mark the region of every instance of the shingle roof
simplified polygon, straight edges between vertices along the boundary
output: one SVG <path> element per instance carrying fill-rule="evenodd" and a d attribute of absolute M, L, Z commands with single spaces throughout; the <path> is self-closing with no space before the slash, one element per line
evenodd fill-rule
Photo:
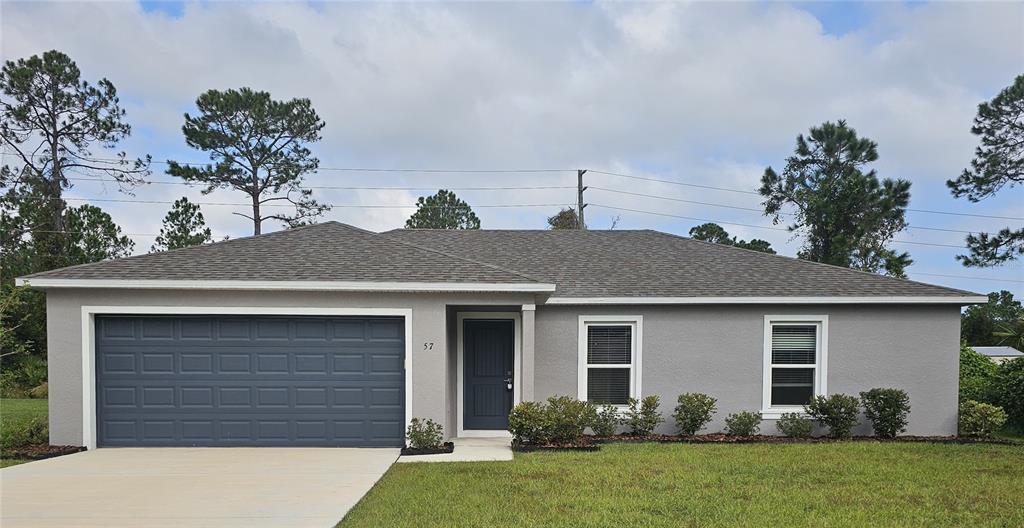
<path fill-rule="evenodd" d="M 557 285 L 556 297 L 766 297 L 843 296 L 951 296 L 978 295 L 971 292 L 889 277 L 792 258 L 710 243 L 650 230 L 577 231 L 573 230 L 394 230 L 383 235 L 480 261 L 498 264 Z"/>
<path fill-rule="evenodd" d="M 193 247 L 58 269 L 30 275 L 25 278 L 84 279 L 305 281 L 436 282 L 449 283 L 533 283 L 537 281 L 520 273 L 497 266 L 454 256 L 336 222 L 326 222 L 299 228 Z"/>
<path fill-rule="evenodd" d="M 650 230 L 581 231 L 545 230 L 397 230 L 377 234 L 334 221 L 300 228 L 195 247 L 59 269 L 27 276 L 32 278 L 96 280 L 319 281 L 535 284 L 556 284 L 553 297 L 584 298 L 607 297 L 962 297 L 976 293 L 899 279 L 796 259 L 699 241 Z"/>

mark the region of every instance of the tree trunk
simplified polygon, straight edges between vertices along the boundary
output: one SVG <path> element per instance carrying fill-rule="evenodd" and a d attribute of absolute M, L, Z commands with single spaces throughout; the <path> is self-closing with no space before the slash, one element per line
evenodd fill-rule
<path fill-rule="evenodd" d="M 254 231 L 254 235 L 257 236 L 261 234 L 261 222 L 260 209 L 259 196 L 254 194 L 252 198 L 253 202 L 253 213 Z"/>

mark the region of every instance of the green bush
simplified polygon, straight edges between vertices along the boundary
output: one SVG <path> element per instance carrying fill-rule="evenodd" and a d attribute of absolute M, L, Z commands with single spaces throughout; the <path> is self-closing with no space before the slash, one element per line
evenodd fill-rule
<path fill-rule="evenodd" d="M 810 438 L 813 427 L 812 421 L 808 418 L 798 413 L 783 413 L 780 418 L 776 421 L 776 427 L 784 436 L 795 438 Z"/>
<path fill-rule="evenodd" d="M 516 405 L 509 414 L 509 430 L 516 442 L 524 444 L 546 444 L 549 440 L 548 434 L 550 429 L 548 422 L 548 415 L 543 403 L 528 401 Z"/>
<path fill-rule="evenodd" d="M 893 438 L 900 433 L 905 431 L 908 421 L 907 417 L 910 411 L 910 402 L 909 397 L 905 391 L 898 389 L 875 388 L 860 393 L 861 402 L 864 408 L 865 415 L 872 424 L 876 436 L 883 438 Z"/>
<path fill-rule="evenodd" d="M 993 402 L 992 386 L 997 374 L 998 366 L 987 357 L 979 353 L 964 343 L 961 343 L 959 361 L 959 402 L 971 400 L 985 402 Z"/>
<path fill-rule="evenodd" d="M 622 424 L 628 427 L 633 435 L 644 436 L 651 435 L 658 425 L 662 423 L 664 420 L 657 410 L 660 405 L 660 398 L 656 395 L 651 395 L 639 400 L 632 398 L 629 399 L 629 407 L 622 420 Z"/>
<path fill-rule="evenodd" d="M 596 414 L 595 407 L 590 403 L 566 396 L 556 396 L 548 398 L 545 411 L 548 416 L 547 423 L 549 428 L 547 436 L 551 443 L 570 443 L 576 441 L 583 435 L 585 428 L 593 422 Z"/>
<path fill-rule="evenodd" d="M 0 449 L 4 450 L 17 448 L 33 444 L 47 444 L 49 440 L 48 435 L 48 424 L 46 419 L 36 417 L 25 421 L 4 422 L 2 431 L 0 429 Z"/>
<path fill-rule="evenodd" d="M 751 436 L 756 434 L 759 430 L 759 425 L 762 419 L 759 413 L 744 411 L 737 413 L 728 415 L 725 419 L 726 433 L 733 436 Z"/>
<path fill-rule="evenodd" d="M 1015 358 L 999 365 L 992 387 L 993 399 L 992 403 L 1001 406 L 1007 415 L 1009 424 L 1018 428 L 1024 428 L 1024 358 Z"/>
<path fill-rule="evenodd" d="M 436 449 L 441 447 L 443 440 L 443 430 L 442 426 L 431 419 L 422 420 L 413 417 L 407 429 L 406 435 L 409 447 L 416 449 Z"/>
<path fill-rule="evenodd" d="M 853 396 L 842 394 L 835 394 L 828 396 L 815 396 L 805 408 L 806 413 L 820 424 L 829 428 L 829 436 L 833 438 L 849 438 L 853 427 L 858 423 L 857 417 L 859 412 L 859 399 Z"/>
<path fill-rule="evenodd" d="M 549 397 L 545 403 L 533 402 L 523 402 L 515 406 L 509 416 L 509 430 L 517 443 L 541 445 L 554 443 L 559 444 L 574 442 L 582 436 L 585 428 L 593 423 L 597 413 L 592 404 L 566 396 Z"/>
<path fill-rule="evenodd" d="M 610 436 L 614 435 L 620 422 L 620 418 L 618 414 L 618 409 L 612 405 L 605 405 L 596 411 L 590 426 L 596 436 Z"/>
<path fill-rule="evenodd" d="M 1007 415 L 1002 408 L 989 404 L 973 401 L 967 401 L 960 404 L 959 413 L 959 430 L 961 435 L 975 437 L 990 438 L 1006 423 Z"/>
<path fill-rule="evenodd" d="M 0 364 L 0 397 L 7 398 L 16 398 L 37 397 L 32 395 L 32 390 L 47 382 L 47 364 L 46 359 L 38 356 L 21 355 L 17 356 L 4 358 Z"/>
<path fill-rule="evenodd" d="M 712 417 L 716 411 L 717 399 L 702 393 L 685 393 L 678 396 L 677 403 L 673 415 L 677 427 L 683 435 L 694 435 L 711 421 Z"/>

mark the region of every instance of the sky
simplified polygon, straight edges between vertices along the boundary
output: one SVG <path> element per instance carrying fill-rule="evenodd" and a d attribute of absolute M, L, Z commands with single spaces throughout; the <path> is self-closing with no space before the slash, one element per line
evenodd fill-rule
<path fill-rule="evenodd" d="M 1007 289 L 1024 298 L 1024 263 L 985 269 L 964 268 L 953 257 L 963 251 L 963 232 L 1022 226 L 1024 221 L 934 212 L 1024 218 L 1024 187 L 1009 189 L 978 204 L 951 197 L 944 183 L 968 166 L 978 139 L 969 132 L 978 104 L 992 98 L 1024 71 L 1024 3 L 616 3 L 610 2 L 450 3 L 0 2 L 0 59 L 7 61 L 57 49 L 71 55 L 91 83 L 105 77 L 115 84 L 133 132 L 118 148 L 132 156 L 150 154 L 157 161 L 205 162 L 205 155 L 186 146 L 180 129 L 197 96 L 205 90 L 247 87 L 269 91 L 276 99 L 308 98 L 326 123 L 322 140 L 311 146 L 324 170 L 307 177 L 307 185 L 319 187 L 414 187 L 423 190 L 315 189 L 315 197 L 336 207 L 325 217 L 377 231 L 401 227 L 417 198 L 439 188 L 513 187 L 505 190 L 455 190 L 474 207 L 485 228 L 544 228 L 545 218 L 575 200 L 576 169 L 586 169 L 587 222 L 592 228 L 655 229 L 683 235 L 704 220 L 716 221 L 739 238 L 768 239 L 781 254 L 795 256 L 802 241 L 763 215 L 756 189 L 767 165 L 780 169 L 792 153 L 796 136 L 825 121 L 846 120 L 860 135 L 877 141 L 880 158 L 873 166 L 881 177 L 911 180 L 910 228 L 893 245 L 912 254 L 911 279 L 981 292 Z M 154 163 L 150 183 L 126 195 L 109 183 L 76 179 L 67 196 L 103 207 L 135 241 L 138 254 L 148 251 L 171 201 L 184 195 L 201 204 L 216 237 L 250 235 L 251 222 L 232 213 L 246 197 L 230 190 L 203 196 L 197 189 L 173 183 L 164 163 Z M 434 169 L 442 172 L 341 171 L 337 168 Z M 555 172 L 460 172 L 558 168 Z M 271 221 L 263 231 L 282 228 Z"/>

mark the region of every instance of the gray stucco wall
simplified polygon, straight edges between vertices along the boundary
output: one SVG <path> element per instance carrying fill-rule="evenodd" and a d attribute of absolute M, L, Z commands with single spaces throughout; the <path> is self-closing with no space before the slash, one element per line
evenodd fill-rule
<path fill-rule="evenodd" d="M 403 294 L 395 293 L 194 291 L 148 290 L 47 290 L 47 321 L 49 376 L 49 404 L 50 442 L 56 444 L 82 445 L 82 306 L 206 306 L 338 308 L 404 308 L 413 310 L 412 335 L 406 338 L 412 342 L 413 366 L 413 416 L 433 419 L 443 424 L 447 435 L 455 430 L 454 415 L 446 411 L 454 391 L 447 357 L 449 329 L 446 305 L 514 305 L 534 302 L 533 296 L 526 294 Z M 423 342 L 435 343 L 432 349 L 424 350 Z"/>
<path fill-rule="evenodd" d="M 748 305 L 576 307 L 578 306 L 537 306 L 536 321 L 536 400 L 559 394 L 577 395 L 578 316 L 582 314 L 643 315 L 642 395 L 657 394 L 662 398 L 661 410 L 667 421 L 658 431 L 674 432 L 671 416 L 678 394 L 685 392 L 704 392 L 718 398 L 718 412 L 708 431 L 722 430 L 727 413 L 760 410 L 762 399 L 763 329 L 765 314 L 829 315 L 828 392 L 857 395 L 860 391 L 876 387 L 895 387 L 908 391 L 912 406 L 908 433 L 919 435 L 955 435 L 957 423 L 959 308 L 955 306 L 889 305 L 861 306 L 752 306 Z M 763 434 L 777 434 L 773 421 L 764 421 L 761 427 Z M 855 434 L 868 434 L 871 428 L 861 424 Z"/>

